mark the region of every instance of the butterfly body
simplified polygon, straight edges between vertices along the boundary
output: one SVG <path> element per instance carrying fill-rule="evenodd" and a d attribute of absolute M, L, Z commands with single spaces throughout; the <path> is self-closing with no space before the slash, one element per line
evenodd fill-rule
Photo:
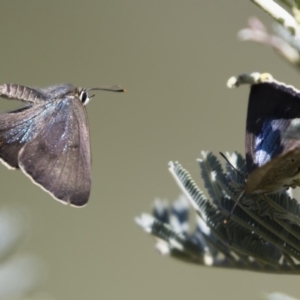
<path fill-rule="evenodd" d="M 91 158 L 88 122 L 85 104 L 89 101 L 88 90 L 78 88 L 70 84 L 56 85 L 42 89 L 13 84 L 2 84 L 0 88 L 0 97 L 24 101 L 27 105 L 17 110 L 0 114 L 0 160 L 8 167 L 12 169 L 21 169 L 33 182 L 41 187 L 55 198 L 63 203 L 75 206 L 82 206 L 86 204 L 90 195 L 91 183 Z M 114 87 L 94 89 L 113 91 L 123 91 L 122 89 Z"/>

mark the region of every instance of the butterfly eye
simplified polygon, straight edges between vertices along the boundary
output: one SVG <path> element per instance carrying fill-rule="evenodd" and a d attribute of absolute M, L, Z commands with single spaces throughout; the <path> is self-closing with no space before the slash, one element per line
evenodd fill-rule
<path fill-rule="evenodd" d="M 82 90 L 79 95 L 79 98 L 84 105 L 86 105 L 89 101 L 89 99 L 88 94 L 86 90 Z"/>

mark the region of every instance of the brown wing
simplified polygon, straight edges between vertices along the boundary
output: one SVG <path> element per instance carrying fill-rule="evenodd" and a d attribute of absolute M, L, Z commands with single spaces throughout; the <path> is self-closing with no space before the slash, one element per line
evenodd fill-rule
<path fill-rule="evenodd" d="M 245 194 L 258 193 L 270 193 L 278 191 L 284 188 L 293 187 L 296 185 L 294 181 L 296 178 L 300 177 L 300 148 L 296 148 L 278 156 L 267 163 L 251 172 L 247 180 L 245 188 Z"/>
<path fill-rule="evenodd" d="M 45 115 L 44 111 L 47 111 L 47 105 L 36 105 L 34 106 L 28 106 L 24 108 L 14 111 L 0 114 L 0 157 L 1 161 L 5 163 L 8 168 L 18 168 L 18 156 L 19 152 L 24 145 L 35 137 L 41 130 L 42 125 L 48 122 L 48 119 L 52 116 L 49 114 Z"/>
<path fill-rule="evenodd" d="M 69 203 L 75 206 L 82 206 L 86 204 L 89 197 L 91 185 L 91 162 L 89 132 L 86 111 L 84 107 L 78 98 L 66 99 L 49 103 L 47 115 L 51 112 L 51 116 L 47 123 L 43 124 L 43 128 L 35 138 L 27 143 L 20 151 L 19 156 L 19 166 L 25 174 L 29 176 L 32 180 L 35 183 L 51 194 L 54 198 L 66 204 Z"/>
<path fill-rule="evenodd" d="M 18 168 L 18 153 L 25 143 L 32 139 L 40 130 L 40 126 L 37 126 L 41 121 L 39 116 L 46 117 L 42 114 L 45 109 L 45 103 L 46 97 L 44 93 L 35 89 L 15 84 L 2 84 L 0 87 L 0 97 L 8 99 L 14 99 L 29 103 L 29 105 L 20 109 L 6 113 L 0 113 L 0 159 L 9 168 Z"/>

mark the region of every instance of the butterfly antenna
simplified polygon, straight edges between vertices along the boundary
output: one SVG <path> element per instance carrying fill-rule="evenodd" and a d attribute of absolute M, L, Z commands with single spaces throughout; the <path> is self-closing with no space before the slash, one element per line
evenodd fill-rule
<path fill-rule="evenodd" d="M 237 200 L 231 210 L 229 214 L 225 219 L 223 222 L 225 224 L 227 224 L 230 218 L 233 213 L 233 212 L 240 201 L 244 196 L 245 192 L 245 190 L 243 190 L 239 196 Z"/>
<path fill-rule="evenodd" d="M 125 92 L 126 90 L 117 85 L 113 85 L 115 86 L 99 87 L 91 88 L 86 91 L 97 90 L 109 91 L 114 92 Z"/>
<path fill-rule="evenodd" d="M 237 200 L 231 210 L 229 214 L 223 222 L 225 224 L 227 224 L 236 207 L 239 202 L 243 197 L 245 192 L 245 189 L 239 196 Z M 224 153 L 220 152 L 219 152 L 220 154 L 232 168 L 233 169 L 238 173 L 236 174 L 240 174 L 238 175 L 243 178 L 244 181 L 244 177 L 239 170 L 238 170 L 233 166 L 225 155 Z"/>
<path fill-rule="evenodd" d="M 219 152 L 219 153 L 226 161 L 232 168 L 233 169 L 240 175 L 240 177 L 244 179 L 244 177 L 239 170 L 236 169 L 231 163 L 228 159 L 223 152 Z"/>

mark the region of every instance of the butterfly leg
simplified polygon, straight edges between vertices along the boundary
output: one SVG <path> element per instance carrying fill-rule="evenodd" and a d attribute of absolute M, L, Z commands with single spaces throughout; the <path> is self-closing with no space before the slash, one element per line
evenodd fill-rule
<path fill-rule="evenodd" d="M 223 224 L 227 224 L 230 218 L 233 213 L 234 210 L 240 201 L 243 199 L 245 191 L 244 192 L 244 189 L 238 197 L 228 216 L 224 219 Z"/>

